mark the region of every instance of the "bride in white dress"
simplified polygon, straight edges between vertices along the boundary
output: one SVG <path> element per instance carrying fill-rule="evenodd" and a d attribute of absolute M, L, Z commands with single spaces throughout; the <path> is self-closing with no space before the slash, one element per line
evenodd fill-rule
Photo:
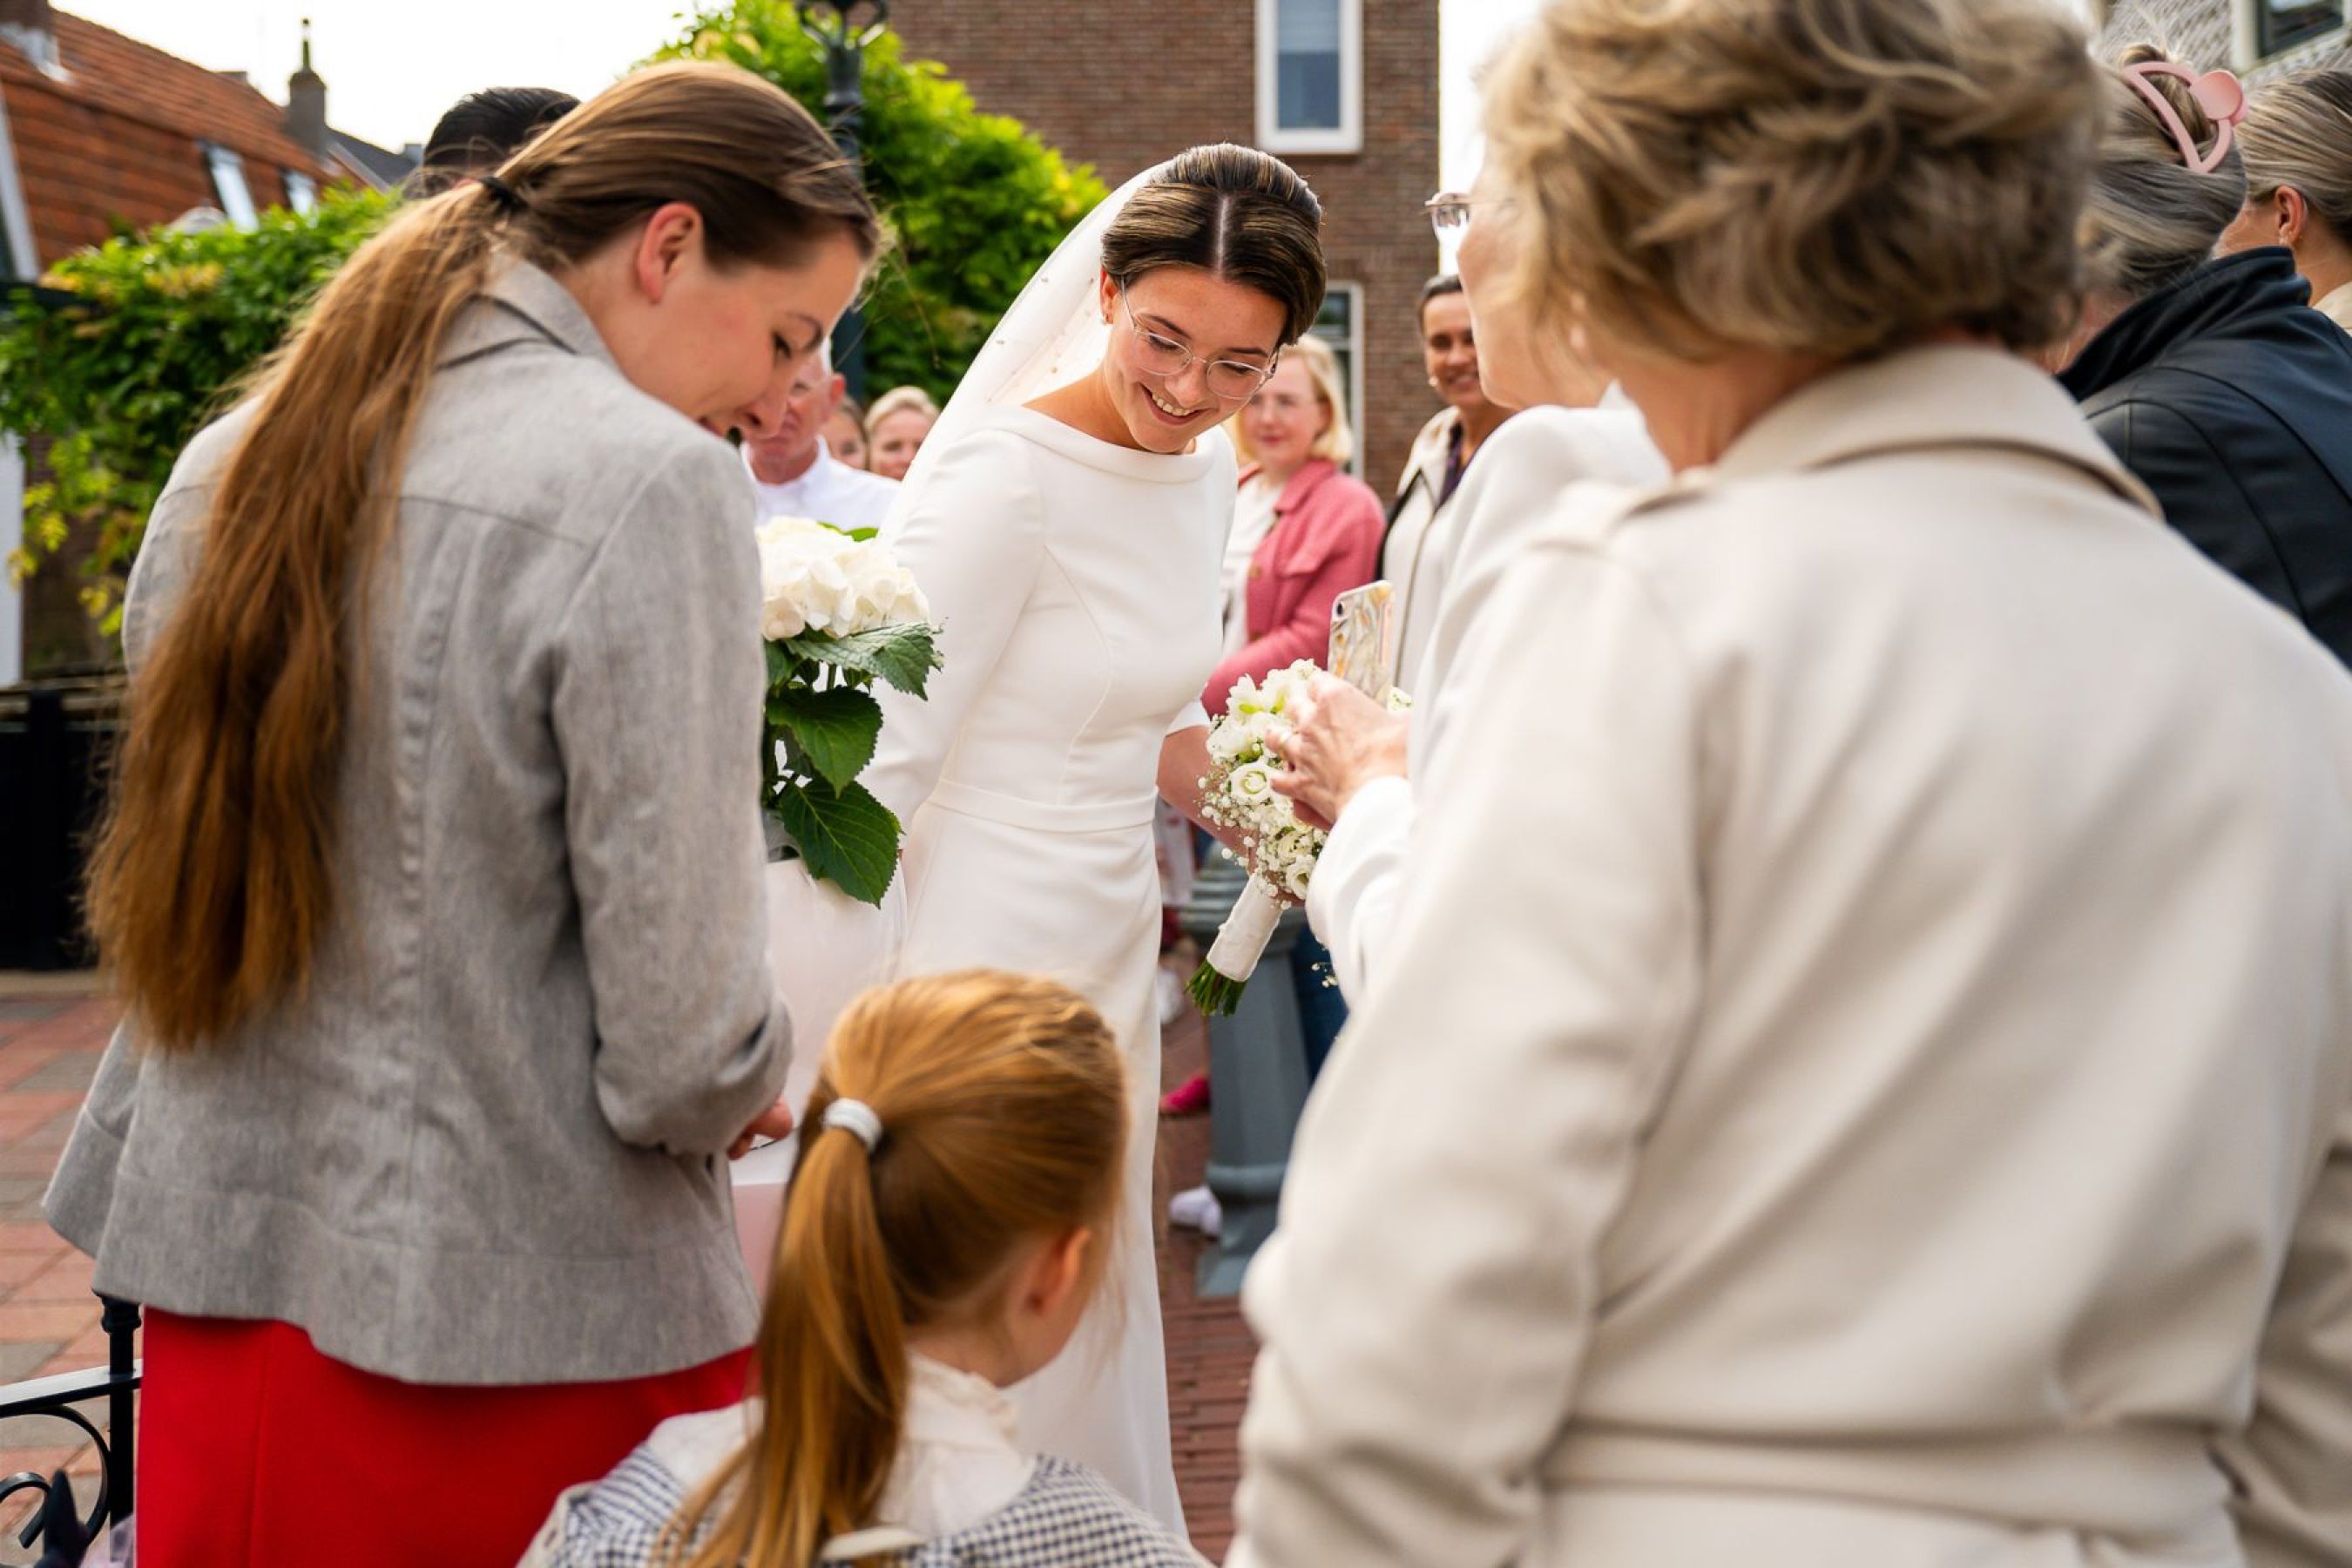
<path fill-rule="evenodd" d="M 1014 1391 L 1029 1447 L 1088 1464 L 1175 1529 L 1183 1528 L 1171 1459 L 1165 1369 L 1152 1251 L 1151 1190 L 1160 1043 L 1154 984 L 1159 923 L 1152 826 L 1158 794 L 1192 807 L 1207 757 L 1200 691 L 1220 656 L 1220 566 L 1237 485 L 1234 456 L 1220 428 L 1313 320 L 1325 290 L 1318 201 L 1292 171 L 1270 156 L 1233 145 L 1193 149 L 1133 182 L 1071 236 L 1009 313 L 922 450 L 889 524 L 894 552 L 920 581 L 942 626 L 944 664 L 925 701 L 889 700 L 879 754 L 863 779 L 907 824 L 902 975 L 981 965 L 1051 974 L 1087 994 L 1121 1035 L 1131 1073 L 1131 1134 L 1124 1218 L 1108 1304 L 1055 1365 Z"/>

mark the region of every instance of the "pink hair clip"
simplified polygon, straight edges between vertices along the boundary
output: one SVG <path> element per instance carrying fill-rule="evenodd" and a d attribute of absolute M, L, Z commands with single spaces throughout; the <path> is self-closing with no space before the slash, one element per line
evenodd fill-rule
<path fill-rule="evenodd" d="M 2168 62 L 2146 62 L 2125 68 L 2122 74 L 2148 102 L 2175 140 L 2189 168 L 2199 174 L 2209 174 L 2218 167 L 2232 145 L 2234 127 L 2246 116 L 2247 105 L 2243 85 L 2232 72 L 2220 68 L 2200 76 L 2185 67 Z M 2160 74 L 2189 82 L 2193 101 L 2218 127 L 2218 136 L 2210 151 L 2200 156 L 2189 131 L 2171 103 L 2148 79 Z"/>

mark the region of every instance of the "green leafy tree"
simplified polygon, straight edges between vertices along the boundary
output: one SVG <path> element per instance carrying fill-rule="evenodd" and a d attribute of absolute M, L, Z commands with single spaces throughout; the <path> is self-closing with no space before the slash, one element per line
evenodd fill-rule
<path fill-rule="evenodd" d="M 19 293 L 0 319 L 0 428 L 26 437 L 48 437 L 47 477 L 26 494 L 26 542 L 7 564 L 20 579 L 83 528 L 93 531 L 82 602 L 110 633 L 120 620 L 120 590 L 157 496 L 179 451 L 254 364 L 277 346 L 299 311 L 353 250 L 381 225 L 391 205 L 381 195 L 326 195 L 310 216 L 273 209 L 253 229 L 163 230 L 116 238 L 63 259 L 41 280 L 50 303 Z"/>
<path fill-rule="evenodd" d="M 967 90 L 935 63 L 905 59 L 898 37 L 886 32 L 864 52 L 860 138 L 868 184 L 897 240 L 864 304 L 868 384 L 875 390 L 903 384 L 921 385 L 943 401 L 1019 289 L 1074 226 L 1108 193 L 1088 166 L 1072 167 L 1013 119 L 979 111 Z M 790 0 L 735 0 L 702 11 L 659 58 L 687 58 L 733 62 L 769 79 L 822 117 L 826 78 L 821 51 L 800 29 Z"/>
<path fill-rule="evenodd" d="M 42 280 L 51 302 L 16 297 L 0 315 L 0 430 L 48 441 L 47 476 L 26 494 L 26 543 L 6 564 L 20 579 L 77 536 L 91 540 L 82 601 L 110 633 L 119 625 L 121 590 L 154 501 L 181 448 L 283 335 L 319 288 L 389 214 L 387 196 L 336 193 L 308 216 L 272 210 L 254 228 L 126 235 L 62 260 Z M 866 301 L 868 372 L 875 386 L 915 383 L 944 397 L 1032 271 L 1107 192 L 1087 167 L 1073 168 L 1008 118 L 983 114 L 937 64 L 904 61 L 896 37 L 885 34 L 865 55 L 865 142 L 868 176 L 898 238 Z M 824 61 L 783 0 L 739 0 L 704 11 L 660 57 L 730 60 L 768 77 L 821 114 Z"/>

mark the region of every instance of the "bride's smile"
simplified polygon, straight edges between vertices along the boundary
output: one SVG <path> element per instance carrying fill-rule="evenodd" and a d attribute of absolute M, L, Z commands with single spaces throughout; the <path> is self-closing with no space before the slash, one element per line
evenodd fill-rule
<path fill-rule="evenodd" d="M 1176 453 L 1242 407 L 1276 364 L 1286 321 L 1284 307 L 1266 293 L 1200 268 L 1178 265 L 1155 268 L 1121 285 L 1106 273 L 1100 283 L 1102 309 L 1114 328 L 1099 374 L 1099 392 L 1117 422 L 1094 432 L 1145 451 Z"/>

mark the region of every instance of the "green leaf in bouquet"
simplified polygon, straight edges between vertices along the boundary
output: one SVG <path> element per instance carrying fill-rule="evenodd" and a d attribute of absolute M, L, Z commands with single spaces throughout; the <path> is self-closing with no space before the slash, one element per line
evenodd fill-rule
<path fill-rule="evenodd" d="M 785 731 L 794 750 L 794 762 L 804 758 L 811 770 L 836 791 L 848 786 L 873 758 L 884 720 L 880 707 L 870 694 L 841 686 L 820 690 L 788 689 L 772 694 L 765 711 L 770 723 Z"/>
<path fill-rule="evenodd" d="M 786 789 L 777 801 L 778 815 L 812 875 L 832 881 L 858 900 L 878 906 L 896 870 L 901 827 L 892 812 L 863 786 L 853 783 L 836 795 L 821 784 Z"/>
<path fill-rule="evenodd" d="M 804 658 L 880 679 L 899 690 L 917 697 L 923 696 L 929 673 L 943 666 L 936 647 L 936 628 L 925 623 L 910 623 L 841 637 L 820 633 L 790 639 L 782 647 Z"/>
<path fill-rule="evenodd" d="M 768 641 L 763 643 L 768 689 L 772 691 L 786 688 L 815 685 L 823 672 L 812 658 L 795 651 L 784 642 Z"/>

